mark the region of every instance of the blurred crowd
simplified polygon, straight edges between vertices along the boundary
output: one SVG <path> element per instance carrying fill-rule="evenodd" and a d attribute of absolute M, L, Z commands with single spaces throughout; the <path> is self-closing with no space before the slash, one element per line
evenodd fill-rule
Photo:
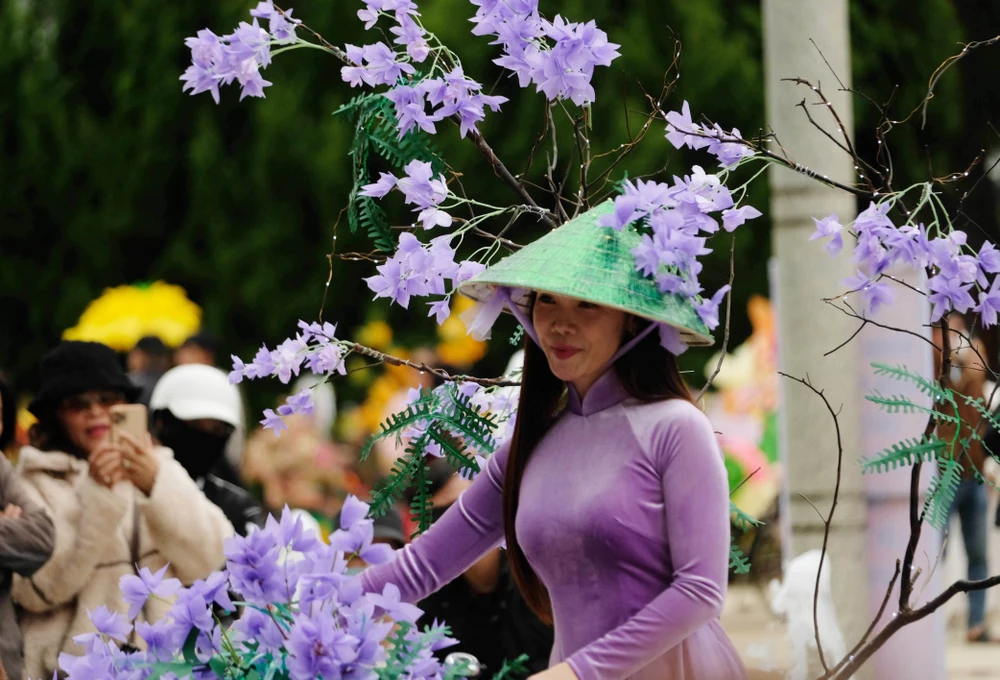
<path fill-rule="evenodd" d="M 361 445 L 386 417 L 401 407 L 412 387 L 434 387 L 430 374 L 388 371 L 368 387 L 369 400 L 339 415 L 334 387 L 305 375 L 290 386 L 292 395 L 306 386 L 314 389 L 314 412 L 285 418 L 288 429 L 279 435 L 255 425 L 244 395 L 219 366 L 219 341 L 201 332 L 172 348 L 155 336 L 143 337 L 124 355 L 99 342 L 63 341 L 44 355 L 33 385 L 13 386 L 0 375 L 2 414 L 0 473 L 0 679 L 57 677 L 60 653 L 83 653 L 73 637 L 93 631 L 88 613 L 102 607 L 123 612 L 129 610 L 118 588 L 121 576 L 161 568 L 187 585 L 225 566 L 224 540 L 235 534 L 245 535 L 287 507 L 325 539 L 338 525 L 338 514 L 348 493 L 365 499 L 399 454 L 394 441 L 381 441 L 368 461 L 360 461 Z M 492 675 L 508 659 L 528 652 L 532 671 L 546 668 L 552 639 L 550 629 L 539 622 L 520 598 L 501 551 L 496 550 L 443 590 L 421 603 L 425 622 L 447 620 L 462 651 L 473 654 Z M 444 460 L 428 459 L 435 520 L 470 482 L 459 477 Z M 401 549 L 415 532 L 406 497 L 398 507 L 375 521 L 375 540 Z M 119 417 L 125 403 L 145 406 L 145 432 L 129 431 Z M 138 619 L 153 623 L 165 615 L 166 607 L 151 600 Z M 433 347 L 411 353 L 411 358 L 433 365 L 445 364 Z M 135 635 L 127 644 L 144 645 Z"/>

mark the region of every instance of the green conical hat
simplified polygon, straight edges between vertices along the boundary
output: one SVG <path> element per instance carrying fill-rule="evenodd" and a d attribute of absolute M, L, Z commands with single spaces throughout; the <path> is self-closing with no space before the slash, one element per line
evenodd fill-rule
<path fill-rule="evenodd" d="M 598 226 L 598 218 L 614 211 L 614 202 L 609 200 L 580 215 L 497 263 L 461 285 L 458 292 L 478 301 L 487 301 L 500 286 L 562 295 L 618 309 L 654 321 L 668 324 L 678 329 L 684 342 L 690 345 L 712 345 L 714 341 L 708 328 L 698 315 L 691 301 L 681 295 L 660 293 L 654 280 L 643 276 L 636 268 L 635 256 L 630 252 L 640 244 L 640 235 L 633 229 L 626 228 L 621 231 Z M 527 294 L 511 300 L 527 311 Z"/>

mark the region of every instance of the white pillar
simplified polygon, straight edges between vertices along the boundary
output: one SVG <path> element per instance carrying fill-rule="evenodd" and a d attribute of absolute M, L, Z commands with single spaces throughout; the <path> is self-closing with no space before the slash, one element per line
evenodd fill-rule
<path fill-rule="evenodd" d="M 860 452 L 859 345 L 852 342 L 828 357 L 823 356 L 855 332 L 858 323 L 821 301 L 844 291 L 841 281 L 853 273 L 849 253 L 832 259 L 818 243 L 807 241 L 814 229 L 813 219 L 836 213 L 843 223 L 854 218 L 855 198 L 785 168 L 771 169 L 771 214 L 773 225 L 773 249 L 777 262 L 775 281 L 781 370 L 796 377 L 808 377 L 838 411 L 844 456 L 843 473 L 827 554 L 832 571 L 834 605 L 849 649 L 863 634 L 870 620 L 867 589 L 864 485 L 856 461 Z M 797 104 L 805 98 L 808 104 L 815 101 L 815 92 L 781 79 L 799 76 L 821 86 L 848 130 L 852 130 L 852 100 L 840 89 L 831 67 L 846 86 L 851 80 L 847 0 L 763 0 L 765 75 L 767 121 L 783 147 L 797 162 L 842 183 L 854 182 L 853 161 L 814 128 Z M 785 559 L 822 546 L 824 523 L 801 493 L 826 516 L 831 505 L 837 468 L 837 441 L 833 421 L 822 400 L 799 384 L 781 380 L 782 436 L 788 491 L 787 504 L 792 546 L 785 546 Z M 826 107 L 810 106 L 812 117 L 839 140 L 843 136 Z M 857 677 L 874 677 L 868 669 Z"/>

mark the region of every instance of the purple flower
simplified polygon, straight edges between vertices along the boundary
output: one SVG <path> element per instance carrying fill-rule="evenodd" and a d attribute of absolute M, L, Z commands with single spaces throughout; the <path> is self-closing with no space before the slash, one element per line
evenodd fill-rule
<path fill-rule="evenodd" d="M 761 216 L 761 212 L 752 206 L 746 205 L 738 208 L 724 210 L 722 214 L 723 223 L 723 227 L 727 232 L 731 232 L 743 224 L 749 219 L 754 219 Z"/>
<path fill-rule="evenodd" d="M 251 380 L 253 379 L 271 376 L 275 371 L 275 365 L 272 359 L 272 352 L 267 349 L 266 345 L 262 345 L 261 349 L 257 353 L 253 361 L 244 367 L 244 375 Z"/>
<path fill-rule="evenodd" d="M 716 124 L 714 130 L 716 138 L 710 141 L 707 151 L 716 157 L 722 167 L 728 169 L 735 165 L 744 158 L 756 154 L 753 150 L 743 143 L 739 130 L 734 127 L 730 134 L 725 132 Z"/>
<path fill-rule="evenodd" d="M 381 173 L 378 182 L 365 185 L 361 188 L 359 193 L 364 196 L 376 198 L 382 198 L 387 194 L 395 187 L 398 180 L 392 173 Z"/>
<path fill-rule="evenodd" d="M 239 357 L 235 355 L 231 355 L 231 359 L 233 360 L 233 369 L 228 376 L 230 384 L 238 384 L 242 382 L 245 370 L 245 365 Z"/>
<path fill-rule="evenodd" d="M 947 312 L 953 310 L 963 314 L 973 307 L 975 303 L 969 292 L 972 284 L 963 284 L 956 279 L 939 275 L 928 279 L 928 288 L 933 292 L 929 297 L 932 307 L 931 323 L 937 322 Z"/>
<path fill-rule="evenodd" d="M 384 610 L 393 620 L 414 623 L 423 613 L 421 609 L 411 604 L 405 603 L 400 600 L 401 594 L 399 589 L 395 584 L 386 583 L 381 594 L 370 593 L 368 599 L 376 606 Z"/>
<path fill-rule="evenodd" d="M 233 624 L 233 628 L 247 639 L 255 641 L 261 645 L 261 649 L 265 651 L 277 652 L 284 644 L 284 637 L 281 630 L 270 615 L 250 607 L 245 607 L 241 617 Z"/>
<path fill-rule="evenodd" d="M 843 283 L 853 291 L 860 292 L 862 301 L 862 311 L 870 315 L 874 316 L 882 305 L 890 304 L 894 297 L 891 289 L 885 282 L 876 281 L 858 269 L 856 276 L 845 279 Z"/>
<path fill-rule="evenodd" d="M 270 532 L 274 537 L 279 547 L 287 547 L 294 551 L 303 552 L 314 550 L 319 547 L 320 543 L 314 532 L 303 524 L 302 519 L 290 510 L 287 504 L 283 509 L 280 523 L 270 515 L 267 520 L 265 530 Z"/>
<path fill-rule="evenodd" d="M 978 258 L 980 268 L 985 273 L 1000 273 L 1000 252 L 992 242 L 986 240 L 980 250 Z"/>
<path fill-rule="evenodd" d="M 180 643 L 177 626 L 166 619 L 151 623 L 140 621 L 135 624 L 135 630 L 146 643 L 150 654 L 157 660 L 166 661 L 171 659 Z"/>
<path fill-rule="evenodd" d="M 830 255 L 835 256 L 841 252 L 843 244 L 841 231 L 843 227 L 839 222 L 837 215 L 834 214 L 820 220 L 812 218 L 816 226 L 816 230 L 809 239 L 810 241 L 825 238 L 831 238 L 830 242 L 824 247 Z"/>
<path fill-rule="evenodd" d="M 174 595 L 181 587 L 181 582 L 174 578 L 163 580 L 169 565 L 166 565 L 153 575 L 147 567 L 142 568 L 137 576 L 131 575 L 126 575 L 121 578 L 119 583 L 123 596 L 124 601 L 130 605 L 128 616 L 129 620 L 134 620 L 145 605 L 148 598 L 153 595 L 163 598 Z"/>
<path fill-rule="evenodd" d="M 315 375 L 323 375 L 336 372 L 342 375 L 346 375 L 346 367 L 344 361 L 344 350 L 340 345 L 330 344 L 326 344 L 321 350 L 310 355 L 307 360 L 307 366 Z"/>
<path fill-rule="evenodd" d="M 660 323 L 658 330 L 661 346 L 673 355 L 678 356 L 684 353 L 689 348 L 682 338 L 679 329 L 666 323 Z"/>
<path fill-rule="evenodd" d="M 265 417 L 263 420 L 259 421 L 264 429 L 271 429 L 276 435 L 280 435 L 281 431 L 286 431 L 288 428 L 281 417 L 275 413 L 273 409 L 267 409 L 262 413 Z"/>
<path fill-rule="evenodd" d="M 455 276 L 454 281 L 455 285 L 459 285 L 477 275 L 486 269 L 485 265 L 479 262 L 467 260 L 460 263 L 458 271 Z"/>
<path fill-rule="evenodd" d="M 399 132 L 399 138 L 403 137 L 416 126 L 428 134 L 436 134 L 435 122 L 438 118 L 429 114 L 426 109 L 426 101 L 420 89 L 400 84 L 383 95 L 393 103 Z"/>
<path fill-rule="evenodd" d="M 202 595 L 193 589 L 181 590 L 169 614 L 180 631 L 185 631 L 185 636 L 192 628 L 208 632 L 212 631 L 215 624 L 209 604 Z"/>
<path fill-rule="evenodd" d="M 278 564 L 280 548 L 272 532 L 266 531 L 255 531 L 245 537 L 237 536 L 226 540 L 224 546 L 227 561 L 226 566 L 232 588 L 241 594 L 246 601 L 259 606 L 267 606 L 288 596 L 287 586 Z"/>
<path fill-rule="evenodd" d="M 885 202 L 878 204 L 871 202 L 868 208 L 858 215 L 854 223 L 855 230 L 860 234 L 864 232 L 870 231 L 876 234 L 884 234 L 888 230 L 896 229 L 892 222 L 886 215 L 891 207 L 889 203 Z"/>
<path fill-rule="evenodd" d="M 208 602 L 212 602 L 224 610 L 231 612 L 235 611 L 236 609 L 228 593 L 228 575 L 224 571 L 214 572 L 205 580 L 197 580 L 190 588 L 199 594 Z"/>
<path fill-rule="evenodd" d="M 309 324 L 301 320 L 298 323 L 298 327 L 302 332 L 302 338 L 307 342 L 315 340 L 321 344 L 324 344 L 336 340 L 336 324 L 332 324 L 328 322 L 321 323 L 317 322 Z"/>
<path fill-rule="evenodd" d="M 132 628 L 127 619 L 119 613 L 110 611 L 107 607 L 103 605 L 88 613 L 90 620 L 97 632 L 97 636 L 105 636 L 111 639 L 123 642 L 127 641 Z M 85 646 L 96 634 L 84 634 L 73 639 L 80 644 Z"/>
<path fill-rule="evenodd" d="M 430 309 L 428 313 L 428 317 L 434 316 L 438 325 L 442 325 L 450 316 L 451 312 L 449 304 L 450 300 L 447 298 L 429 303 Z"/>
<path fill-rule="evenodd" d="M 357 657 L 357 647 L 360 641 L 356 637 L 340 630 L 332 614 L 322 610 L 313 616 L 299 615 L 295 618 L 286 643 L 286 648 L 289 654 L 287 665 L 290 677 L 294 680 L 312 680 L 319 677 L 330 678 L 342 678 L 342 666 L 353 662 Z"/>
<path fill-rule="evenodd" d="M 685 146 L 695 150 L 709 146 L 713 141 L 700 136 L 706 132 L 701 126 L 693 123 L 688 102 L 684 100 L 681 112 L 671 111 L 666 114 L 667 126 L 666 138 L 675 148 L 679 149 Z"/>
<path fill-rule="evenodd" d="M 304 352 L 307 347 L 306 341 L 299 335 L 293 338 L 288 338 L 271 353 L 273 368 L 272 373 L 278 376 L 280 381 L 285 384 L 289 383 L 293 375 L 298 376 L 301 366 L 305 359 Z"/>
<path fill-rule="evenodd" d="M 719 325 L 718 310 L 723 297 L 731 289 L 728 284 L 722 287 L 708 300 L 703 300 L 699 303 L 695 305 L 696 312 L 709 329 L 713 330 Z"/>
<path fill-rule="evenodd" d="M 437 178 L 433 177 L 433 168 L 430 162 L 415 160 L 404 166 L 406 176 L 397 181 L 397 185 L 404 195 L 406 204 L 412 204 L 420 208 L 426 208 L 440 204 L 448 195 L 447 183 L 443 174 L 438 174 Z"/>
<path fill-rule="evenodd" d="M 597 221 L 597 226 L 614 228 L 617 231 L 621 231 L 624 227 L 637 219 L 641 219 L 645 215 L 638 210 L 638 200 L 636 196 L 632 195 L 622 195 L 615 198 L 614 203 L 614 211 L 600 217 Z"/>
<path fill-rule="evenodd" d="M 312 390 L 309 388 L 304 388 L 295 394 L 288 397 L 285 404 L 279 407 L 278 412 L 281 416 L 298 415 L 311 416 L 313 412 L 313 407 Z"/>
<path fill-rule="evenodd" d="M 353 495 L 348 495 L 342 507 L 340 517 L 340 528 L 344 530 L 349 530 L 355 525 L 367 517 L 369 510 L 369 505 Z"/>
<path fill-rule="evenodd" d="M 1000 309 L 1000 277 L 996 277 L 993 281 L 988 291 L 980 291 L 979 303 L 974 310 L 980 314 L 981 321 L 984 327 L 990 327 L 997 324 L 997 314 Z"/>
<path fill-rule="evenodd" d="M 408 14 L 404 14 L 399 17 L 399 25 L 391 28 L 390 32 L 397 36 L 393 44 L 404 45 L 409 56 L 417 63 L 423 62 L 429 54 L 430 50 L 426 40 L 426 33 Z"/>

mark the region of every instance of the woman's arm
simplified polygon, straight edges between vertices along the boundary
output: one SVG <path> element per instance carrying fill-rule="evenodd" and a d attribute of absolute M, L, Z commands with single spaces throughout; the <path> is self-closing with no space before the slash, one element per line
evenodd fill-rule
<path fill-rule="evenodd" d="M 0 500 L 4 505 L 20 507 L 20 516 L 16 518 L 0 518 L 0 569 L 12 571 L 23 576 L 29 576 L 39 569 L 51 556 L 54 548 L 54 528 L 53 523 L 47 512 L 26 494 L 21 480 L 16 474 L 6 457 L 0 455 Z"/>
<path fill-rule="evenodd" d="M 164 451 L 158 449 L 159 467 L 155 482 L 148 497 L 137 493 L 139 508 L 145 518 L 154 546 L 171 565 L 177 577 L 186 584 L 205 578 L 212 572 L 222 568 L 225 563 L 223 541 L 234 534 L 233 527 L 221 509 L 209 501 L 181 465 Z"/>
<path fill-rule="evenodd" d="M 485 553 L 500 544 L 504 534 L 502 489 L 508 450 L 506 445 L 488 459 L 485 468 L 431 528 L 396 553 L 394 561 L 366 569 L 361 576 L 365 592 L 381 592 L 386 583 L 392 583 L 399 587 L 402 601 L 416 602 L 439 589 L 467 570 Z"/>
<path fill-rule="evenodd" d="M 55 541 L 51 558 L 30 577 L 14 576 L 12 593 L 16 601 L 27 610 L 38 613 L 54 609 L 72 600 L 90 582 L 96 567 L 104 558 L 108 536 L 113 536 L 127 509 L 127 501 L 96 481 L 90 475 L 81 475 L 73 487 L 79 512 L 75 522 L 59 514 L 60 506 L 49 506 L 28 480 L 23 486 L 25 493 L 50 514 L 55 526 Z"/>
<path fill-rule="evenodd" d="M 727 587 L 730 536 L 727 475 L 715 435 L 707 418 L 692 404 L 678 402 L 671 405 L 672 413 L 669 419 L 656 423 L 652 430 L 650 457 L 661 475 L 669 549 L 674 570 L 672 583 L 646 606 L 622 624 L 569 657 L 567 661 L 580 680 L 608 680 L 626 678 L 678 644 L 700 627 L 720 616 Z"/>

